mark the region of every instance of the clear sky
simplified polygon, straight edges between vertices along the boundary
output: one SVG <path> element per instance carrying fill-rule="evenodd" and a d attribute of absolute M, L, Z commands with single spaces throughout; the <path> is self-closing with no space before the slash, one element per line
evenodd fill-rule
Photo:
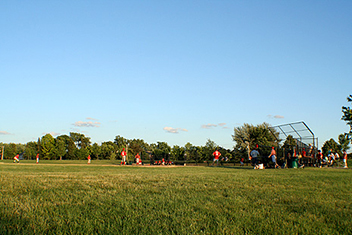
<path fill-rule="evenodd" d="M 255 125 L 266 122 L 274 126 L 304 120 L 319 140 L 319 148 L 327 140 L 350 130 L 342 119 L 341 106 L 350 106 L 346 99 L 352 92 L 352 1 L 278 1 L 195 0 L 191 1 L 162 0 L 158 1 L 117 1 L 78 1 L 28 1 L 2 0 L 0 4 L 0 97 L 1 102 L 0 127 L 0 142 L 28 143 L 50 132 L 54 137 L 71 132 L 80 132 L 91 138 L 91 142 L 113 141 L 117 134 L 128 139 L 140 138 L 151 144 L 162 140 L 172 145 L 184 146 L 187 142 L 201 146 L 209 139 L 226 148 L 232 148 L 234 128 L 247 123 Z"/>

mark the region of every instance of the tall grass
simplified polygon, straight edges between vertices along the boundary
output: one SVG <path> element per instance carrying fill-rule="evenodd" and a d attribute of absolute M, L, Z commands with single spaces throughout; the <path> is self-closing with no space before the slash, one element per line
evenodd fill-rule
<path fill-rule="evenodd" d="M 352 223 L 350 217 L 352 213 L 352 171 L 344 169 L 322 169 L 254 170 L 249 168 L 221 167 L 131 167 L 96 165 L 40 165 L 1 164 L 0 187 L 0 234 L 7 234 L 352 234 Z"/>

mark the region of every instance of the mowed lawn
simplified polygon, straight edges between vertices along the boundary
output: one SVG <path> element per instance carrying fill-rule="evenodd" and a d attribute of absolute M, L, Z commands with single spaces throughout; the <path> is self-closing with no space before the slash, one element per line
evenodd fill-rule
<path fill-rule="evenodd" d="M 32 164 L 16 164 L 8 163 L 0 163 L 0 234 L 352 234 L 352 170 L 335 168 L 277 169 L 254 170 L 249 167 L 143 167 L 114 165 L 108 162 L 101 164 Z"/>

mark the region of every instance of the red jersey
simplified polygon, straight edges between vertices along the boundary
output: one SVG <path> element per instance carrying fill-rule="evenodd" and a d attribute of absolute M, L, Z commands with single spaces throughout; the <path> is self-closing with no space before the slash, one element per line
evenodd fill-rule
<path fill-rule="evenodd" d="M 124 150 L 121 152 L 121 156 L 126 156 L 126 152 Z"/>
<path fill-rule="evenodd" d="M 216 150 L 213 154 L 213 155 L 215 159 L 220 159 L 218 158 L 222 155 L 221 154 L 220 152 Z"/>
<path fill-rule="evenodd" d="M 347 159 L 347 152 L 344 152 L 344 157 L 343 157 L 346 161 Z"/>
<path fill-rule="evenodd" d="M 91 158 L 89 154 L 88 156 L 88 160 L 91 160 Z"/>

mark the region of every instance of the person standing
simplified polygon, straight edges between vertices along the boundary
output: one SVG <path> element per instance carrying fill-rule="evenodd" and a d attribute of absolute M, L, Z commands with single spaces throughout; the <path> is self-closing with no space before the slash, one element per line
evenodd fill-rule
<path fill-rule="evenodd" d="M 348 168 L 347 161 L 347 153 L 345 149 L 343 155 L 344 168 Z"/>
<path fill-rule="evenodd" d="M 138 152 L 135 157 L 136 159 L 136 164 L 139 165 L 140 163 L 140 156 Z"/>
<path fill-rule="evenodd" d="M 88 164 L 92 163 L 91 162 L 91 157 L 92 156 L 88 155 Z"/>
<path fill-rule="evenodd" d="M 260 154 L 258 150 L 256 149 L 258 149 L 258 145 L 256 145 L 256 148 L 251 151 L 250 154 L 252 166 L 254 166 L 254 169 L 258 169 L 258 164 L 257 166 L 258 160 L 257 158 L 258 158 Z"/>
<path fill-rule="evenodd" d="M 275 168 L 280 168 L 280 167 L 277 163 L 276 152 L 274 147 L 272 147 L 271 154 L 270 152 L 269 159 L 271 157 L 272 162 L 275 164 Z"/>
<path fill-rule="evenodd" d="M 220 158 L 221 154 L 218 150 L 214 150 L 216 151 L 212 154 L 214 157 L 213 162 L 213 166 L 216 160 L 217 163 L 217 167 L 219 162 L 219 156 Z"/>
<path fill-rule="evenodd" d="M 122 159 L 121 164 L 127 165 L 126 164 L 126 156 L 127 154 L 124 148 L 123 149 L 121 153 Z"/>
<path fill-rule="evenodd" d="M 39 164 L 39 152 L 36 156 L 36 164 Z"/>
<path fill-rule="evenodd" d="M 323 155 L 321 151 L 322 150 L 318 150 L 317 159 L 319 169 L 320 168 L 322 168 L 322 165 Z"/>

